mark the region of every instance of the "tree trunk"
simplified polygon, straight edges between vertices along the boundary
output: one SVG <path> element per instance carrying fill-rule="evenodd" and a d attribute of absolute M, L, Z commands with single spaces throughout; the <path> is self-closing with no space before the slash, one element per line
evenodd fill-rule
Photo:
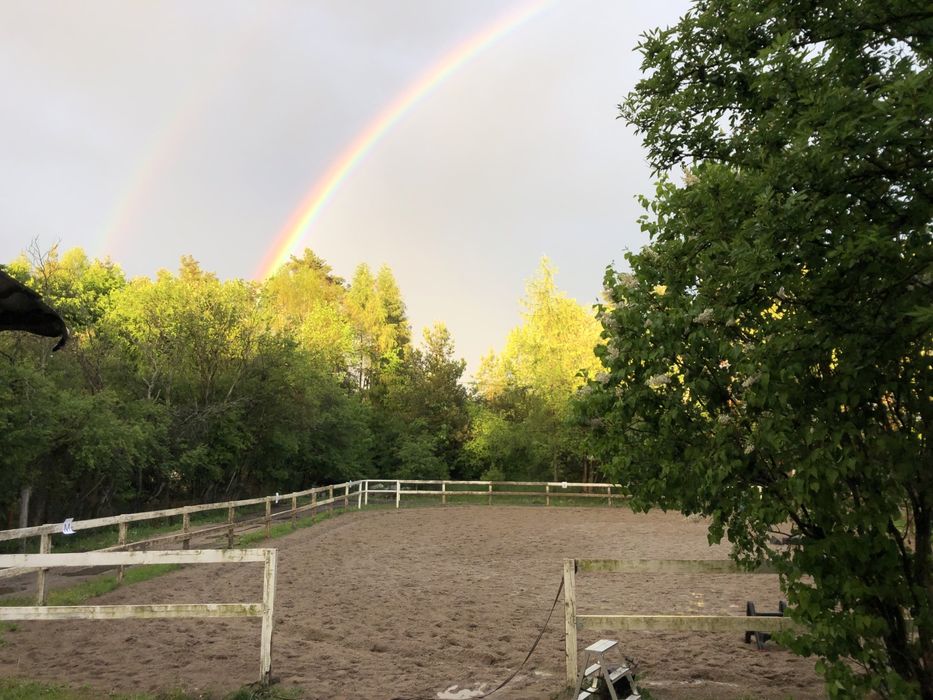
<path fill-rule="evenodd" d="M 29 505 L 32 492 L 32 485 L 27 485 L 22 487 L 21 491 L 20 500 L 19 525 L 20 528 L 28 528 Z"/>
<path fill-rule="evenodd" d="M 19 526 L 21 528 L 28 527 L 29 503 L 32 491 L 32 486 L 23 486 L 21 490 L 20 501 Z M 23 538 L 21 541 L 23 554 L 26 552 L 26 547 L 27 539 Z"/>

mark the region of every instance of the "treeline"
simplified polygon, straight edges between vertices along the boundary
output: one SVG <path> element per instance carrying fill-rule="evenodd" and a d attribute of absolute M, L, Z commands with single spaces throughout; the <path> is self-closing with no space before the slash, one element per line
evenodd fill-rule
<path fill-rule="evenodd" d="M 235 498 L 363 477 L 394 478 L 592 479 L 596 476 L 570 405 L 587 369 L 595 369 L 599 327 L 589 311 L 559 293 L 546 260 L 527 290 L 524 324 L 512 332 L 501 355 L 486 357 L 471 387 L 464 383 L 465 361 L 456 358 L 453 339 L 444 324 L 435 324 L 415 343 L 402 294 L 387 265 L 375 272 L 362 263 L 348 282 L 308 249 L 263 283 L 220 279 L 186 256 L 177 273 L 162 270 L 153 278 L 128 279 L 116 263 L 89 258 L 81 249 L 19 257 L 4 267 L 8 273 L 37 290 L 67 321 L 73 337 L 65 349 L 51 356 L 49 341 L 22 333 L 3 333 L 0 341 L 0 523 L 5 527 L 175 504 Z"/>

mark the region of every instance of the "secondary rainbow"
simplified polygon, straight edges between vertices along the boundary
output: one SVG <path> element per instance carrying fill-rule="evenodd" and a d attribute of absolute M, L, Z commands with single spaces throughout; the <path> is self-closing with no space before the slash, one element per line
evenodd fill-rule
<path fill-rule="evenodd" d="M 464 41 L 413 82 L 387 105 L 376 117 L 340 154 L 317 181 L 292 215 L 267 252 L 255 275 L 255 279 L 264 279 L 285 263 L 307 234 L 311 226 L 340 185 L 376 144 L 415 104 L 471 59 L 501 38 L 529 21 L 555 0 L 541 0 L 526 4 L 500 17 L 490 25 Z"/>

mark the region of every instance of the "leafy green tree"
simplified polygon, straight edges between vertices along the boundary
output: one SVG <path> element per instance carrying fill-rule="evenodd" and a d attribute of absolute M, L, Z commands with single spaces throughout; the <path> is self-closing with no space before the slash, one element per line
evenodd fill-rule
<path fill-rule="evenodd" d="M 573 396 L 585 382 L 585 376 L 599 369 L 599 362 L 592 350 L 599 342 L 600 327 L 593 314 L 557 289 L 552 264 L 545 258 L 541 262 L 537 276 L 528 283 L 523 304 L 523 324 L 511 331 L 501 354 L 484 357 L 477 376 L 477 392 L 491 410 L 505 413 L 512 428 L 511 445 L 503 443 L 509 433 L 501 431 L 502 425 L 494 422 L 487 424 L 499 426 L 495 432 L 476 432 L 474 440 L 485 441 L 494 437 L 498 455 L 515 455 L 510 462 L 502 462 L 503 457 L 484 465 L 484 469 L 497 468 L 512 478 L 557 479 L 564 474 L 589 481 L 590 463 L 584 448 L 580 426 L 575 423 L 572 405 Z M 470 449 L 471 455 L 492 454 L 491 448 L 477 442 Z"/>
<path fill-rule="evenodd" d="M 642 134 L 659 181 L 641 224 L 652 244 L 629 258 L 631 277 L 607 271 L 602 358 L 608 371 L 589 404 L 612 475 L 631 489 L 636 507 L 662 506 L 711 517 L 710 539 L 729 537 L 740 560 L 770 560 L 779 570 L 792 615 L 806 631 L 784 637 L 793 650 L 818 656 L 832 697 L 851 697 L 872 690 L 886 697 L 933 698 L 933 571 L 930 564 L 933 515 L 933 461 L 929 444 L 931 409 L 931 214 L 933 210 L 933 72 L 931 66 L 933 11 L 926 3 L 906 1 L 767 2 L 699 0 L 673 28 L 647 32 L 640 47 L 645 76 L 621 107 L 622 116 Z M 770 539 L 790 526 L 794 545 L 776 548 Z M 665 174 L 676 165 L 690 169 L 682 186 Z"/>
<path fill-rule="evenodd" d="M 443 478 L 460 474 L 463 467 L 463 446 L 468 436 L 469 418 L 467 390 L 461 383 L 466 361 L 456 359 L 453 340 L 446 326 L 437 323 L 433 327 L 424 329 L 422 347 L 408 349 L 401 360 L 389 366 L 371 395 L 379 443 L 386 446 L 378 460 L 380 473 L 407 478 Z"/>
<path fill-rule="evenodd" d="M 46 344 L 22 334 L 5 334 L 0 341 L 0 382 L 4 409 L 0 413 L 4 447 L 0 461 L 2 480 L 0 509 L 12 515 L 17 494 L 20 523 L 41 522 L 70 515 L 79 517 L 98 513 L 134 497 L 136 468 L 148 468 L 160 457 L 161 420 L 131 399 L 107 388 L 104 376 L 106 346 L 98 341 L 95 327 L 108 308 L 110 294 L 125 283 L 122 272 L 109 261 L 90 261 L 79 248 L 60 255 L 56 246 L 44 253 L 34 248 L 7 267 L 13 274 L 42 293 L 46 300 L 61 311 L 72 330 L 72 341 L 52 358 Z"/>
<path fill-rule="evenodd" d="M 356 268 L 347 298 L 347 307 L 354 335 L 353 359 L 351 366 L 356 385 L 361 391 L 370 387 L 377 375 L 380 364 L 381 350 L 381 342 L 385 336 L 386 310 L 378 294 L 375 280 L 368 265 L 362 263 Z"/>
<path fill-rule="evenodd" d="M 261 296 L 271 316 L 270 323 L 274 330 L 297 339 L 301 346 L 339 374 L 345 373 L 353 348 L 353 330 L 345 308 L 347 292 L 344 280 L 334 275 L 330 265 L 306 248 L 301 259 L 293 257 L 265 282 Z"/>
<path fill-rule="evenodd" d="M 381 265 L 375 280 L 376 293 L 384 312 L 385 324 L 380 335 L 379 348 L 382 357 L 386 359 L 399 359 L 411 342 L 411 328 L 407 316 L 406 308 L 399 288 L 391 270 L 387 265 Z"/>

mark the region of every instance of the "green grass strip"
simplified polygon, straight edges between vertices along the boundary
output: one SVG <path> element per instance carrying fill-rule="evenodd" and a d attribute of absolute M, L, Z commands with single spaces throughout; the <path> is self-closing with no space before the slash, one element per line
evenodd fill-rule
<path fill-rule="evenodd" d="M 113 692 L 107 693 L 85 686 L 74 688 L 63 685 L 43 683 L 19 679 L 0 679 L 0 696 L 5 700 L 99 700 L 103 698 L 111 700 L 297 700 L 301 697 L 298 690 L 292 690 L 275 687 L 246 686 L 230 693 L 217 695 L 200 692 L 195 696 L 183 691 L 170 691 L 153 694 L 145 693 L 126 694 Z"/>

